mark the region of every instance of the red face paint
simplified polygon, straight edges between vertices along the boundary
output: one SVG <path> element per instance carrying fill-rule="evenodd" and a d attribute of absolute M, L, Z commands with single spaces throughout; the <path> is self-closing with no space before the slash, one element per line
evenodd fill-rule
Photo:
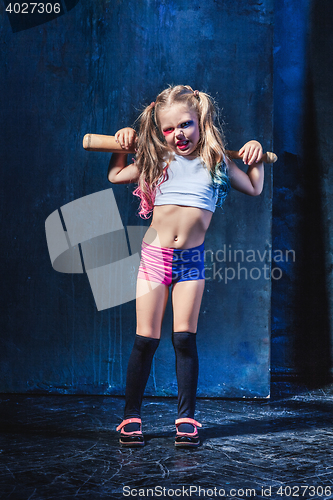
<path fill-rule="evenodd" d="M 174 128 L 169 128 L 167 129 L 162 131 L 163 135 L 165 136 L 173 132 L 174 130 Z"/>

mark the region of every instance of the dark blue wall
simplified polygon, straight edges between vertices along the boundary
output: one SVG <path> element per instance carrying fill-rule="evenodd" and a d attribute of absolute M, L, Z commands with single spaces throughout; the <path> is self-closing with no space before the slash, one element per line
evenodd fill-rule
<path fill-rule="evenodd" d="M 272 287 L 272 369 L 274 377 L 297 378 L 309 384 L 321 384 L 330 379 L 332 366 L 332 241 L 332 172 L 331 168 L 333 123 L 330 111 L 333 103 L 331 58 L 333 7 L 330 1 L 304 0 L 297 2 L 282 0 L 275 3 L 274 110 L 274 146 L 280 159 L 278 168 L 274 170 L 273 243 L 274 248 L 294 248 L 296 253 L 296 262 L 285 266 L 285 279 L 274 283 Z"/>
<path fill-rule="evenodd" d="M 159 91 L 171 83 L 187 83 L 198 89 L 209 91 L 216 98 L 225 118 L 225 130 L 230 148 L 238 148 L 251 138 L 258 138 L 267 150 L 272 149 L 272 62 L 273 10 L 271 1 L 258 2 L 186 1 L 180 2 L 95 2 L 79 2 L 73 9 L 50 22 L 13 33 L 7 17 L 1 27 L 3 70 L 1 74 L 2 174 L 5 266 L 2 284 L 4 296 L 1 378 L 1 391 L 24 391 L 123 393 L 126 368 L 135 330 L 134 302 L 97 312 L 86 275 L 60 274 L 52 269 L 46 244 L 44 222 L 49 215 L 67 203 L 112 187 L 106 180 L 108 155 L 84 152 L 81 139 L 86 132 L 111 134 L 124 125 L 133 123 L 143 105 L 151 102 Z M 267 397 L 269 389 L 270 281 L 254 273 L 254 279 L 236 279 L 226 284 L 218 276 L 207 284 L 199 325 L 199 345 L 201 361 L 199 393 L 203 395 L 250 396 Z M 225 213 L 217 212 L 207 237 L 207 249 L 251 249 L 267 255 L 262 262 L 249 263 L 248 268 L 270 264 L 268 254 L 271 238 L 271 175 L 268 167 L 264 193 L 256 199 L 233 192 L 226 203 Z M 169 305 L 161 343 L 147 391 L 153 394 L 176 394 L 176 386 L 171 338 L 171 318 Z M 134 226 L 141 223 L 136 214 L 137 204 L 128 186 L 113 186 L 124 226 Z M 221 263 L 215 259 L 216 267 L 237 266 L 236 262 Z"/>
<path fill-rule="evenodd" d="M 173 2 L 80 2 L 71 11 L 67 1 L 62 16 L 48 23 L 13 33 L 1 3 L 3 21 L 0 30 L 2 44 L 0 84 L 2 100 L 0 108 L 3 230 L 2 236 L 3 270 L 2 288 L 3 296 L 1 366 L 1 391 L 29 391 L 118 393 L 123 391 L 125 371 L 135 325 L 132 303 L 97 314 L 86 276 L 60 274 L 52 269 L 45 240 L 44 221 L 53 211 L 74 199 L 112 187 L 106 180 L 107 157 L 103 154 L 84 152 L 81 145 L 83 135 L 88 132 L 111 134 L 121 126 L 133 123 L 142 105 L 150 102 L 168 83 L 188 83 L 215 96 L 221 108 L 229 147 L 236 148 L 252 137 L 259 138 L 266 149 L 272 149 L 273 105 L 273 75 L 274 79 L 274 148 L 279 156 L 279 163 L 274 167 L 273 250 L 295 250 L 296 261 L 272 263 L 283 270 L 283 278 L 272 281 L 272 371 L 274 377 L 298 377 L 302 380 L 320 384 L 328 379 L 332 363 L 332 239 L 331 221 L 333 181 L 328 162 L 332 156 L 331 84 L 332 8 L 328 0 L 277 1 L 273 12 L 272 2 L 209 1 L 204 3 L 184 1 L 180 4 Z M 200 350 L 202 354 L 201 389 L 203 394 L 212 384 L 211 369 L 221 368 L 221 356 L 215 350 L 224 346 L 220 339 L 229 334 L 228 349 L 232 336 L 231 325 L 244 336 L 234 352 L 238 366 L 256 365 L 261 353 L 264 363 L 258 370 L 256 381 L 243 370 L 243 379 L 255 388 L 251 395 L 263 395 L 267 387 L 268 349 L 260 343 L 255 349 L 249 340 L 269 332 L 269 308 L 270 284 L 236 282 L 233 291 L 215 282 L 207 286 L 199 330 L 211 334 L 208 343 L 202 333 Z M 268 168 L 264 193 L 259 199 L 251 199 L 234 192 L 227 201 L 224 214 L 216 213 L 207 238 L 208 246 L 217 249 L 228 243 L 234 248 L 254 248 L 262 251 L 270 246 L 271 179 Z M 114 186 L 124 225 L 137 225 L 136 206 L 129 187 Z M 151 394 L 156 390 L 155 381 L 165 368 L 163 358 L 171 355 L 168 321 L 150 385 Z M 224 375 L 229 387 L 221 389 L 220 395 L 236 395 L 240 385 L 233 387 L 234 366 L 228 366 L 228 355 L 224 353 Z M 253 314 L 249 300 L 257 304 Z M 273 48 L 273 19 L 275 23 L 275 40 Z M 171 378 L 169 394 L 175 392 Z M 263 386 L 258 380 L 264 372 Z"/>

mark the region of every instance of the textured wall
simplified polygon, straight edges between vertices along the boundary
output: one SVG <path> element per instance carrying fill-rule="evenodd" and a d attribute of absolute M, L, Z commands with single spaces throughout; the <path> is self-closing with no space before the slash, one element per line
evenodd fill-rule
<path fill-rule="evenodd" d="M 135 329 L 134 302 L 97 313 L 86 275 L 57 273 L 51 266 L 45 239 L 44 222 L 52 212 L 71 201 L 112 187 L 106 180 L 108 156 L 101 153 L 88 153 L 82 150 L 82 136 L 88 132 L 111 134 L 124 125 L 133 123 L 143 105 L 149 103 L 169 83 L 187 83 L 196 88 L 210 92 L 223 110 L 228 147 L 236 149 L 252 138 L 258 138 L 267 150 L 272 149 L 272 16 L 272 1 L 255 2 L 227 1 L 120 1 L 81 1 L 72 10 L 48 23 L 14 33 L 5 14 L 1 28 L 2 52 L 1 92 L 2 156 L 2 211 L 4 218 L 3 246 L 5 265 L 2 287 L 5 296 L 0 391 L 28 391 L 118 393 L 123 392 L 126 367 Z M 208 282 L 198 329 L 201 364 L 199 394 L 238 396 L 267 396 L 269 389 L 270 282 L 255 270 L 247 280 L 243 269 L 240 279 L 226 281 L 223 274 Z M 271 174 L 268 166 L 264 192 L 259 198 L 252 198 L 233 192 L 227 201 L 224 212 L 216 212 L 207 237 L 206 248 L 214 251 L 228 249 L 255 252 L 252 261 L 244 264 L 249 274 L 253 268 L 270 267 L 271 197 Z M 169 304 L 161 342 L 148 389 L 151 394 L 176 394 Z M 129 186 L 113 186 L 124 226 L 142 224 L 136 214 L 137 205 Z M 215 257 L 216 271 L 227 266 L 236 269 L 239 262 L 219 262 Z"/>
<path fill-rule="evenodd" d="M 285 279 L 272 284 L 272 368 L 274 376 L 295 377 L 309 384 L 321 384 L 329 380 L 332 367 L 333 342 L 332 319 L 333 305 L 332 282 L 332 190 L 333 182 L 331 169 L 333 124 L 331 111 L 333 99 L 332 74 L 332 35 L 333 7 L 331 1 L 303 0 L 299 2 L 285 0 L 275 4 L 274 98 L 275 102 L 274 145 L 280 160 L 274 176 L 273 229 L 273 248 L 294 248 L 297 261 L 286 264 L 284 271 Z"/>

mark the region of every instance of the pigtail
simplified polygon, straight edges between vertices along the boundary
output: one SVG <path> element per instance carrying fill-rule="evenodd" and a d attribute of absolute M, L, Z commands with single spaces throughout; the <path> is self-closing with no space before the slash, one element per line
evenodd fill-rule
<path fill-rule="evenodd" d="M 227 172 L 227 167 L 224 160 L 225 154 L 225 150 L 223 136 L 219 129 L 215 126 L 216 114 L 216 109 L 210 96 L 203 92 L 194 91 L 194 96 L 197 101 L 200 131 L 200 140 L 198 146 L 198 153 L 209 170 L 211 175 L 214 187 L 217 193 L 217 199 L 216 206 L 222 207 L 224 201 L 231 188 L 230 181 Z"/>
<path fill-rule="evenodd" d="M 214 168 L 218 164 L 223 160 L 225 154 L 225 150 L 222 135 L 215 125 L 214 123 L 216 119 L 216 113 L 215 108 L 211 99 L 205 92 L 198 92 L 197 103 L 199 119 L 200 135 L 200 140 L 198 146 L 199 151 L 198 152 L 206 165 Z"/>
<path fill-rule="evenodd" d="M 140 202 L 139 215 L 145 219 L 149 218 L 154 206 L 155 194 L 158 184 L 164 181 L 166 174 L 165 163 L 168 159 L 169 155 L 169 148 L 162 142 L 155 119 L 155 102 L 145 108 L 139 118 L 140 122 L 140 126 L 137 144 L 136 163 L 140 173 L 138 186 L 132 193 L 140 198 Z"/>

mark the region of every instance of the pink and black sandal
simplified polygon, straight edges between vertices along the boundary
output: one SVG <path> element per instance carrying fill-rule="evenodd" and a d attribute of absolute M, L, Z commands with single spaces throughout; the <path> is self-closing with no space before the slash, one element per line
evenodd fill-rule
<path fill-rule="evenodd" d="M 203 427 L 200 423 L 193 419 L 189 418 L 180 418 L 175 421 L 177 432 L 176 431 L 175 446 L 178 447 L 196 447 L 200 445 L 200 440 L 198 432 L 196 427 Z M 186 432 L 181 432 L 178 428 L 180 424 L 190 424 L 194 427 L 194 431 L 190 433 Z"/>
<path fill-rule="evenodd" d="M 139 447 L 145 445 L 144 437 L 141 430 L 142 422 L 140 418 L 128 418 L 130 419 L 123 420 L 121 424 L 117 427 L 117 431 L 121 430 L 121 434 L 119 440 L 120 446 L 135 447 Z M 128 424 L 132 424 L 130 423 L 135 423 L 140 424 L 139 430 L 133 431 L 128 432 L 123 429 Z"/>

